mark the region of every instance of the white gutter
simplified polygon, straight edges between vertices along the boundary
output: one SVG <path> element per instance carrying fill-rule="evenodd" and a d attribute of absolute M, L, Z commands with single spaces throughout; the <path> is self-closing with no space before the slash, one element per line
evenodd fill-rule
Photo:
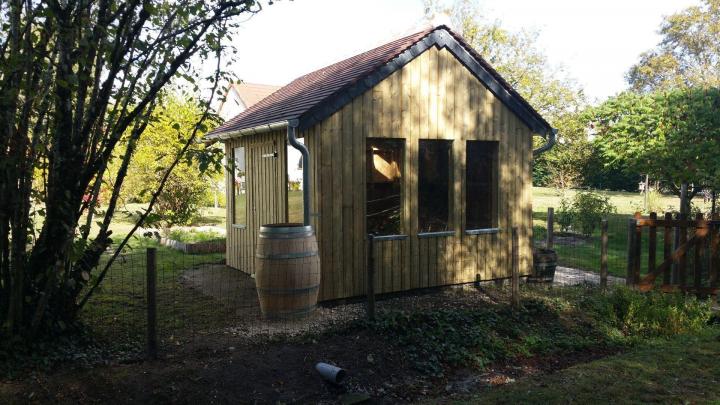
<path fill-rule="evenodd" d="M 202 138 L 201 142 L 210 142 L 233 139 L 238 137 L 265 133 L 286 128 L 288 125 L 288 120 L 271 123 L 229 132 L 223 132 L 206 136 Z"/>

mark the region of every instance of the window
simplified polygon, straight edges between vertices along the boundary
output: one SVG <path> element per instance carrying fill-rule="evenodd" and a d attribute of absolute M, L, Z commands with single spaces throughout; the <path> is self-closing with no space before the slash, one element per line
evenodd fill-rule
<path fill-rule="evenodd" d="M 246 225 L 247 201 L 247 183 L 246 170 L 245 147 L 235 147 L 233 150 L 233 224 L 236 225 L 242 226 Z"/>
<path fill-rule="evenodd" d="M 497 164 L 498 142 L 492 141 L 468 141 L 466 152 L 466 229 L 476 229 L 495 228 L 497 224 Z"/>
<path fill-rule="evenodd" d="M 451 164 L 452 142 L 443 140 L 419 140 L 418 205 L 418 218 L 419 232 L 440 232 L 449 230 L 449 216 L 451 204 Z"/>
<path fill-rule="evenodd" d="M 299 150 L 288 144 L 286 145 L 288 194 L 287 196 L 288 216 L 288 222 L 293 223 L 302 223 L 304 220 L 303 216 L 302 179 L 302 156 Z M 303 139 L 299 137 L 298 142 L 304 143 Z"/>
<path fill-rule="evenodd" d="M 404 140 L 398 139 L 378 139 L 368 138 L 366 144 L 366 162 L 367 166 L 366 175 L 366 190 L 367 232 L 379 235 L 401 234 L 401 219 L 402 189 L 401 185 L 403 156 L 404 152 Z"/>

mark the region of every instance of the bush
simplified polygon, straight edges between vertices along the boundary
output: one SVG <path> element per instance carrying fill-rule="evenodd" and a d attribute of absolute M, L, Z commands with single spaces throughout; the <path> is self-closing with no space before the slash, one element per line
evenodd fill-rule
<path fill-rule="evenodd" d="M 177 229 L 169 231 L 168 238 L 181 242 L 188 243 L 195 243 L 213 241 L 222 240 L 226 238 L 217 232 L 209 231 L 202 231 L 193 229 L 187 230 Z"/>
<path fill-rule="evenodd" d="M 571 202 L 567 199 L 563 197 L 560 204 L 557 221 L 563 231 L 567 231 L 572 230 L 586 236 L 591 236 L 600 223 L 603 218 L 612 213 L 616 212 L 616 208 L 610 202 L 608 197 L 596 192 L 589 190 L 576 192 Z"/>
<path fill-rule="evenodd" d="M 162 192 L 158 197 L 155 207 L 155 220 L 161 224 L 164 228 L 169 228 L 175 225 L 188 225 L 197 215 L 206 192 L 206 183 L 201 179 L 199 179 L 191 173 L 180 171 L 172 173 L 169 177 Z"/>
<path fill-rule="evenodd" d="M 681 333 L 696 332 L 708 325 L 712 315 L 711 303 L 707 301 L 700 301 L 694 298 L 680 294 L 671 294 L 659 292 L 642 293 L 623 287 L 617 287 L 604 294 L 597 294 L 588 296 L 584 306 L 602 327 L 619 332 L 622 336 L 635 338 L 664 337 Z"/>

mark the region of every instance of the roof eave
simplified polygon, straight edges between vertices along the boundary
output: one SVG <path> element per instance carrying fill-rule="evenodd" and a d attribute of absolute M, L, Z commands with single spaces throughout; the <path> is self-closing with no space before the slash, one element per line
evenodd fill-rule
<path fill-rule="evenodd" d="M 246 128 L 234 131 L 221 132 L 217 133 L 213 133 L 203 137 L 203 142 L 212 142 L 230 140 L 245 136 L 266 133 L 286 128 L 288 125 L 288 120 L 284 120 L 282 121 L 274 122 L 272 123 L 259 125 L 254 127 Z"/>

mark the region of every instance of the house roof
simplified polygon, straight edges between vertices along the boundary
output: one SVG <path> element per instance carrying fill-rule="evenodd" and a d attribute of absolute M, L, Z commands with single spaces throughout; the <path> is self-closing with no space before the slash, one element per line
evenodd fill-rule
<path fill-rule="evenodd" d="M 242 83 L 233 83 L 231 86 L 237 93 L 245 105 L 248 108 L 270 95 L 282 87 L 280 86 L 261 84 L 241 82 Z"/>
<path fill-rule="evenodd" d="M 480 80 L 536 133 L 546 135 L 553 129 L 528 102 L 522 97 L 468 44 L 457 34 L 443 25 L 415 33 L 299 77 L 220 126 L 206 136 L 207 140 L 231 137 L 243 130 L 297 119 L 299 129 L 303 130 L 323 120 L 403 66 L 432 46 L 445 47 L 452 53 Z"/>

